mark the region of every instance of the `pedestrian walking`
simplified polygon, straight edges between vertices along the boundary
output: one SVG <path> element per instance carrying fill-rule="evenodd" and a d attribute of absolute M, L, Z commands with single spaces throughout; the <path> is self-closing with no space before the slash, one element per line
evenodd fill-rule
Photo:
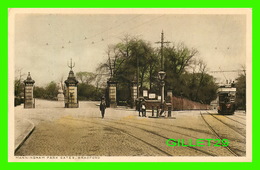
<path fill-rule="evenodd" d="M 106 106 L 105 97 L 102 97 L 101 100 L 100 105 L 100 109 L 102 117 L 102 120 L 104 118 Z"/>

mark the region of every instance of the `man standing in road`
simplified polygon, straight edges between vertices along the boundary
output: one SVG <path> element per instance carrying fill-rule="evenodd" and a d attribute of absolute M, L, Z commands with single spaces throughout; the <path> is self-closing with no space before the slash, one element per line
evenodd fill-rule
<path fill-rule="evenodd" d="M 100 109 L 102 117 L 103 120 L 105 112 L 106 106 L 105 97 L 102 97 L 101 100 L 100 105 Z"/>

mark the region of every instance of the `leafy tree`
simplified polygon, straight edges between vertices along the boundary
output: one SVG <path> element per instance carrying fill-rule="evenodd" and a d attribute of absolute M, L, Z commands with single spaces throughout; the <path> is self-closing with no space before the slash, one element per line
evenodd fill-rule
<path fill-rule="evenodd" d="M 45 87 L 45 91 L 46 99 L 50 99 L 52 100 L 56 99 L 57 95 L 58 95 L 58 91 L 59 87 L 56 85 L 58 84 L 53 81 L 52 81 Z"/>
<path fill-rule="evenodd" d="M 177 77 L 179 76 L 186 71 L 186 68 L 191 64 L 192 60 L 192 58 L 199 52 L 195 49 L 190 49 L 182 43 L 179 44 L 175 46 L 174 45 L 172 46 L 165 47 L 164 51 L 164 55 L 165 59 L 164 62 L 165 70 L 168 71 L 168 77 L 177 76 Z"/>
<path fill-rule="evenodd" d="M 193 57 L 199 52 L 195 49 L 190 49 L 182 43 L 179 43 L 181 44 L 170 46 L 168 46 L 164 48 L 164 66 L 166 74 L 165 83 L 165 85 L 166 89 L 170 89 L 173 90 L 173 94 L 176 95 L 181 95 L 182 91 L 183 91 L 182 88 L 184 88 L 188 86 L 187 82 L 186 81 L 182 76 L 185 72 L 187 72 L 188 67 L 192 64 L 193 60 L 192 61 Z"/>
<path fill-rule="evenodd" d="M 153 78 L 152 74 L 155 68 L 156 62 L 154 62 L 156 59 L 153 48 L 152 49 L 151 44 L 139 38 L 135 37 L 125 36 L 120 43 L 115 44 L 109 46 L 107 52 L 108 56 L 108 60 L 104 63 L 99 66 L 99 70 L 104 70 L 104 72 L 109 72 L 111 78 L 118 82 L 118 100 L 128 100 L 130 97 L 130 86 L 131 82 L 139 77 L 139 84 L 142 88 L 147 80 L 149 78 L 151 86 Z M 151 74 L 149 76 L 149 71 Z"/>
<path fill-rule="evenodd" d="M 132 80 L 139 80 L 140 92 L 141 92 L 143 88 L 147 88 L 160 94 L 159 89 L 158 73 L 160 70 L 160 48 L 152 48 L 151 44 L 148 42 L 139 38 L 135 37 L 126 36 L 121 42 L 114 45 L 110 45 L 107 50 L 108 60 L 100 65 L 98 69 L 99 71 L 109 75 L 114 80 L 118 82 L 117 89 L 117 100 L 128 100 L 130 97 L 130 89 Z M 185 97 L 189 99 L 205 103 L 209 103 L 216 98 L 216 92 L 217 86 L 214 78 L 206 73 L 206 64 L 201 60 L 197 61 L 193 58 L 199 53 L 196 49 L 189 48 L 182 43 L 175 46 L 168 46 L 164 47 L 164 71 L 166 72 L 165 85 L 165 90 L 173 90 L 173 94 L 177 96 L 183 95 Z M 193 68 L 193 72 L 190 72 L 190 68 Z"/>
<path fill-rule="evenodd" d="M 217 96 L 216 91 L 218 87 L 219 86 L 215 83 L 215 79 L 210 75 L 205 73 L 199 73 L 198 72 L 199 82 L 198 86 L 200 87 L 196 92 L 195 97 L 195 101 L 201 102 L 206 104 L 210 104 L 211 101 L 215 99 L 216 99 Z M 203 79 L 201 79 L 202 75 L 203 74 Z"/>
<path fill-rule="evenodd" d="M 81 100 L 96 100 L 94 101 L 100 100 L 100 99 L 104 94 L 104 90 L 99 88 L 96 88 L 95 86 L 88 84 L 84 83 L 80 83 L 78 86 L 78 99 Z"/>
<path fill-rule="evenodd" d="M 23 97 L 21 95 L 23 94 L 24 84 L 21 80 L 17 79 L 15 79 L 14 85 L 15 89 L 14 93 L 16 97 Z"/>
<path fill-rule="evenodd" d="M 149 85 L 149 89 L 157 89 L 158 87 L 158 72 L 160 69 L 160 65 L 158 64 L 159 62 L 158 52 L 154 49 L 150 56 L 149 58 L 148 56 L 148 60 L 147 63 L 149 67 L 148 69 L 149 73 L 148 75 Z"/>
<path fill-rule="evenodd" d="M 82 83 L 90 84 L 91 83 L 96 79 L 97 75 L 93 73 L 89 72 L 77 72 L 76 74 L 76 78 Z"/>
<path fill-rule="evenodd" d="M 176 89 L 174 94 L 177 96 L 182 96 L 186 98 L 194 101 L 201 102 L 206 104 L 210 104 L 211 101 L 215 99 L 216 99 L 216 91 L 218 87 L 216 83 L 215 84 L 215 79 L 210 75 L 205 73 L 185 73 L 180 77 L 179 81 L 180 80 L 179 84 L 182 84 L 174 89 Z M 202 75 L 203 74 L 203 79 L 201 79 Z"/>
<path fill-rule="evenodd" d="M 246 74 L 244 73 L 245 74 L 240 74 L 238 78 L 236 80 L 236 87 L 237 91 L 236 96 L 236 101 L 237 107 L 238 109 L 242 109 L 245 110 L 246 108 Z"/>
<path fill-rule="evenodd" d="M 45 88 L 36 86 L 34 88 L 34 97 L 36 98 L 40 98 L 44 99 L 48 97 L 47 96 L 46 93 Z"/>
<path fill-rule="evenodd" d="M 24 93 L 24 89 L 23 76 L 26 75 L 22 73 L 22 69 L 17 69 L 16 71 L 15 69 L 15 74 L 16 74 L 14 82 L 14 102 L 15 106 L 19 105 L 24 102 L 23 99 Z"/>

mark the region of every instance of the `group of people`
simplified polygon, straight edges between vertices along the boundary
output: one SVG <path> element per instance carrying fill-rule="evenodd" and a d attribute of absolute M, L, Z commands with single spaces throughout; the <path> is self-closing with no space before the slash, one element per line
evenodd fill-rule
<path fill-rule="evenodd" d="M 145 101 L 140 101 L 138 105 L 139 116 L 146 117 L 146 110 Z M 106 106 L 105 97 L 102 97 L 101 100 L 100 105 L 99 105 L 101 113 L 102 119 L 104 118 Z M 142 115 L 140 114 L 141 112 L 142 114 Z"/>
<path fill-rule="evenodd" d="M 146 117 L 146 107 L 145 102 L 144 100 L 140 100 L 139 102 L 138 100 L 137 107 L 138 105 L 137 109 L 139 113 L 139 117 Z M 103 119 L 105 114 L 106 104 L 105 97 L 102 97 L 101 100 L 100 104 L 100 108 L 102 119 Z M 163 105 L 161 105 L 160 110 L 160 115 L 162 115 L 165 111 Z"/>
<path fill-rule="evenodd" d="M 142 117 L 146 117 L 146 110 L 145 101 L 143 100 L 141 101 L 139 101 L 138 108 L 140 118 L 142 115 Z M 101 112 L 102 119 L 103 119 L 105 114 L 106 104 L 105 97 L 102 97 L 101 100 L 99 107 Z M 143 114 L 140 114 L 141 113 Z"/>
<path fill-rule="evenodd" d="M 138 108 L 139 113 L 139 117 L 142 117 L 140 116 L 145 117 L 146 117 L 146 108 L 145 101 L 143 100 L 141 101 L 139 101 Z M 143 115 L 140 114 L 141 112 L 142 114 Z"/>

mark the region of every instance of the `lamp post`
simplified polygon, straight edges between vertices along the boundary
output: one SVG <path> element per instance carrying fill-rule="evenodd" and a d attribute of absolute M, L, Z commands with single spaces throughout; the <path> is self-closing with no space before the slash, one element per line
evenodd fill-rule
<path fill-rule="evenodd" d="M 158 77 L 160 81 L 161 89 L 161 104 L 163 107 L 164 99 L 164 86 L 165 84 L 164 79 L 166 75 L 167 74 L 163 71 L 159 71 L 158 73 Z"/>

